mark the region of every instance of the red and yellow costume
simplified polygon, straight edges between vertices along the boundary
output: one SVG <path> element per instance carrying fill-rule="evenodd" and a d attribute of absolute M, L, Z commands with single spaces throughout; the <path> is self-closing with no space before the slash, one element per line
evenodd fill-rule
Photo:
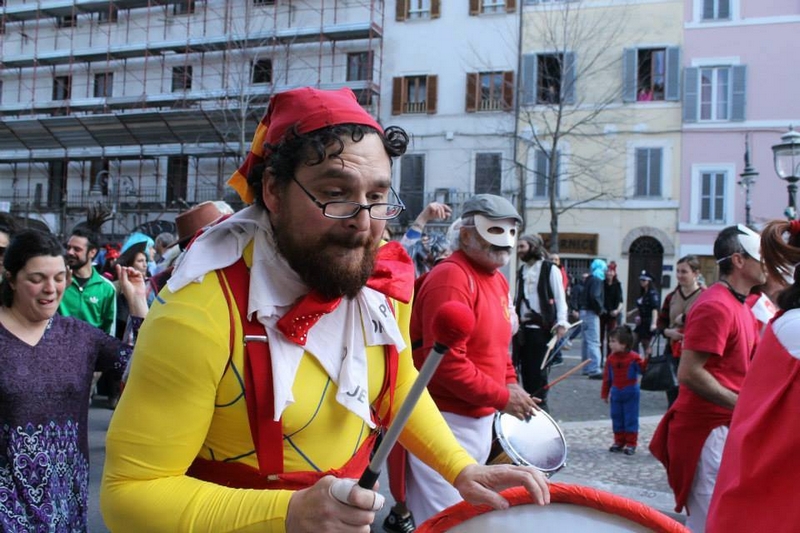
<path fill-rule="evenodd" d="M 231 339 L 241 339 L 243 331 L 238 311 L 230 309 L 219 276 L 207 275 L 198 283 L 191 283 L 175 293 L 162 292 L 163 303 L 155 303 L 140 334 L 128 385 L 109 429 L 101 503 L 106 522 L 112 531 L 284 531 L 291 489 L 262 490 L 234 488 L 188 476 L 187 472 L 197 458 L 215 462 L 218 472 L 220 463 L 231 464 L 231 478 L 239 478 L 243 468 L 249 478 L 260 475 L 269 481 L 271 473 L 258 471 L 259 463 L 251 431 L 245 389 L 247 363 L 243 342 L 234 342 L 231 354 Z M 370 436 L 370 426 L 334 399 L 337 387 L 318 361 L 307 353 L 302 358 L 292 388 L 294 400 L 282 413 L 283 472 L 328 472 L 346 465 Z M 400 438 L 402 445 L 432 465 L 451 483 L 464 467 L 474 462 L 455 440 L 429 396 L 423 395 Z M 393 301 L 397 321 L 408 347 L 399 353 L 394 394 L 379 396 L 386 382 L 386 351 L 382 345 L 366 347 L 370 402 L 381 419 L 397 409 L 416 378 L 407 335 L 411 306 Z M 251 244 L 244 251 L 244 263 L 251 265 Z"/>

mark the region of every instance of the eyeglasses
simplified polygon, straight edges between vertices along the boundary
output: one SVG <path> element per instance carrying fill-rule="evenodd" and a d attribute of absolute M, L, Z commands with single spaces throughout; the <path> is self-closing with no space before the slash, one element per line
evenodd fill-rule
<path fill-rule="evenodd" d="M 348 201 L 334 201 L 323 203 L 314 196 L 292 175 L 292 179 L 311 200 L 315 205 L 321 209 L 325 217 L 333 219 L 346 219 L 354 217 L 362 210 L 367 210 L 371 219 L 382 220 L 388 220 L 393 219 L 400 215 L 405 208 L 405 206 L 393 188 L 389 188 L 399 203 L 384 203 L 364 204 Z"/>

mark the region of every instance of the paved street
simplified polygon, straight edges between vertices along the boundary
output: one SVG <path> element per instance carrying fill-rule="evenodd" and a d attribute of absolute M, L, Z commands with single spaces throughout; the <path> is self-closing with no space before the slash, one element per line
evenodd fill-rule
<path fill-rule="evenodd" d="M 601 489 L 645 503 L 682 521 L 684 517 L 673 514 L 674 503 L 663 468 L 647 451 L 649 440 L 661 416 L 666 410 L 665 393 L 642 392 L 639 448 L 635 456 L 608 453 L 608 448 L 612 442 L 611 424 L 607 405 L 599 398 L 601 382 L 589 380 L 577 373 L 553 387 L 549 401 L 553 417 L 564 432 L 568 447 L 567 466 L 552 477 L 553 481 L 577 484 Z M 99 514 L 97 497 L 104 454 L 104 436 L 111 412 L 104 407 L 104 398 L 99 398 L 90 412 L 90 449 L 91 453 L 90 516 L 89 529 L 91 533 L 107 531 Z M 580 343 L 576 342 L 565 357 L 565 364 L 552 370 L 551 381 L 579 363 Z M 388 497 L 388 483 L 384 475 L 381 480 L 381 492 Z M 386 510 L 376 520 L 378 527 L 385 516 Z M 375 531 L 382 531 L 379 526 Z"/>

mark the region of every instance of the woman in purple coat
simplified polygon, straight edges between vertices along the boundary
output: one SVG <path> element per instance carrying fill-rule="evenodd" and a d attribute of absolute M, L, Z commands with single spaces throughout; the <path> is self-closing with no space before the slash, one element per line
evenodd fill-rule
<path fill-rule="evenodd" d="M 0 453 L 0 527 L 3 531 L 86 532 L 88 484 L 88 442 L 87 423 L 90 388 L 94 367 L 122 372 L 132 352 L 129 345 L 80 320 L 60 316 L 56 313 L 65 288 L 68 274 L 61 245 L 55 236 L 30 230 L 16 234 L 7 248 L 3 262 L 5 270 L 0 288 Z M 122 290 L 130 304 L 132 317 L 129 338 L 133 338 L 147 310 L 144 280 L 139 272 L 119 268 L 118 273 Z"/>

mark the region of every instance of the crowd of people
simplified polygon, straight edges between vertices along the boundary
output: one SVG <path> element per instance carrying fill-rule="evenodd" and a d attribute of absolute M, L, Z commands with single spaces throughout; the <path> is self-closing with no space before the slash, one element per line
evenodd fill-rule
<path fill-rule="evenodd" d="M 609 404 L 613 435 L 610 451 L 634 456 L 638 447 L 639 380 L 661 334 L 681 385 L 667 391 L 669 407 L 648 447 L 665 466 L 678 511 L 686 508 L 691 531 L 755 530 L 769 522 L 769 531 L 789 530 L 778 519 L 800 524 L 783 461 L 797 440 L 791 421 L 800 355 L 799 315 L 800 222 L 771 222 L 760 235 L 741 225 L 724 229 L 713 244 L 720 280 L 707 288 L 700 281 L 700 260 L 683 256 L 676 264 L 677 287 L 662 300 L 655 275 L 642 270 L 635 319 L 629 327 L 616 264 L 596 257 L 583 277 L 572 279 L 538 234 L 518 235 L 523 217 L 505 197 L 475 194 L 455 214 L 449 205 L 433 202 L 394 240 L 387 228 L 405 207 L 391 186 L 391 160 L 405 153 L 409 138 L 401 128 L 381 126 L 360 106 L 353 92 L 301 88 L 274 95 L 246 159 L 229 182 L 249 206 L 236 213 L 217 201 L 199 204 L 176 217 L 177 235 L 132 233 L 120 247 L 101 247 L 99 232 L 86 225 L 73 229 L 64 246 L 53 234 L 16 228 L 11 217 L 0 216 L 0 399 L 0 526 L 7 531 L 86 531 L 88 493 L 88 410 L 98 371 L 105 371 L 114 415 L 108 430 L 100 500 L 104 520 L 112 531 L 368 531 L 383 500 L 379 493 L 357 484 L 382 433 L 396 417 L 441 335 L 439 317 L 454 301 L 469 312 L 479 326 L 451 346 L 410 415 L 387 465 L 394 504 L 382 528 L 402 533 L 461 500 L 503 509 L 510 505 L 497 491 L 523 485 L 537 505 L 550 503 L 546 475 L 530 466 L 488 465 L 497 413 L 527 421 L 548 409 L 549 373 L 576 320 L 581 322 L 583 375 L 602 381 L 598 396 Z M 750 507 L 777 478 L 781 491 L 769 492 L 768 505 Z M 517 252 L 515 293 L 503 272 Z M 437 238 L 425 230 L 433 220 L 450 227 Z"/>

